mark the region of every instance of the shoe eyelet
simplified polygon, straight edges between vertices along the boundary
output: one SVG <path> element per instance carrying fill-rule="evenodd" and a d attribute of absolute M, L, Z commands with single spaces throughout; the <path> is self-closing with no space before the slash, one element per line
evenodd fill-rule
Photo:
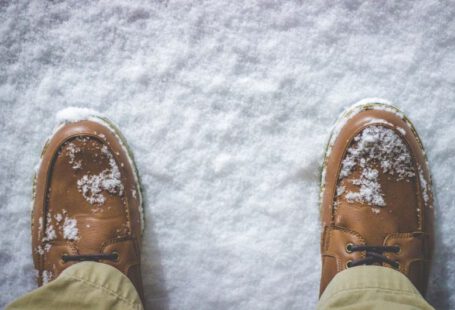
<path fill-rule="evenodd" d="M 114 261 L 117 262 L 119 261 L 119 253 L 116 251 L 112 251 L 112 254 L 116 256 L 115 257 Z"/>
<path fill-rule="evenodd" d="M 346 268 L 351 268 L 352 266 L 352 260 L 348 260 L 346 263 Z"/>
<path fill-rule="evenodd" d="M 353 251 L 352 249 L 353 245 L 352 243 L 348 243 L 348 245 L 347 243 L 345 249 L 347 253 L 352 253 Z"/>
<path fill-rule="evenodd" d="M 394 267 L 394 269 L 399 270 L 400 270 L 400 263 L 398 261 L 394 261 L 397 265 L 398 266 Z"/>
<path fill-rule="evenodd" d="M 397 254 L 397 255 L 401 253 L 401 248 L 399 244 L 395 244 L 394 246 L 398 248 L 398 251 L 394 253 L 396 254 Z"/>
<path fill-rule="evenodd" d="M 69 256 L 68 255 L 68 253 L 63 253 L 61 257 L 61 262 L 64 264 L 68 263 L 65 261 L 63 257 Z"/>

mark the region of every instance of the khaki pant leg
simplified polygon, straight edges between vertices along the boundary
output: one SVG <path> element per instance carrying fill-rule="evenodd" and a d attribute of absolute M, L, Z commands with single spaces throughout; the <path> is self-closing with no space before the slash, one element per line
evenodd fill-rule
<path fill-rule="evenodd" d="M 359 267 L 350 268 L 337 274 L 327 287 L 320 299 L 317 309 L 331 310 L 350 309 L 354 310 L 359 309 L 395 309 L 404 310 L 417 309 L 434 310 L 424 299 L 407 277 L 399 272 L 389 268 L 377 266 L 357 266 Z"/>
<path fill-rule="evenodd" d="M 111 309 L 143 309 L 139 296 L 130 280 L 126 276 L 116 269 L 106 264 L 91 262 L 80 262 L 68 268 L 61 273 L 57 279 L 21 297 L 9 305 L 6 309 Z"/>

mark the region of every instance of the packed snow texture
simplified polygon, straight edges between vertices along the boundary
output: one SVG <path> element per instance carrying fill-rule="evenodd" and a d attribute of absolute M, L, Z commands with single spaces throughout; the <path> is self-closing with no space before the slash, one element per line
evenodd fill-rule
<path fill-rule="evenodd" d="M 144 232 L 143 269 L 147 308 L 152 309 L 311 309 L 317 303 L 320 272 L 319 242 L 318 177 L 330 128 L 344 108 L 365 97 L 382 97 L 391 100 L 413 120 L 425 144 L 434 178 L 437 244 L 428 299 L 439 309 L 455 308 L 455 192 L 455 52 L 455 4 L 443 0 L 391 1 L 326 0 L 318 1 L 122 1 L 19 1 L 0 1 L 0 200 L 2 204 L 0 222 L 0 307 L 35 287 L 30 234 L 30 204 L 33 172 L 46 137 L 52 133 L 58 111 L 71 105 L 100 111 L 120 127 L 135 155 L 144 190 L 146 227 Z"/>

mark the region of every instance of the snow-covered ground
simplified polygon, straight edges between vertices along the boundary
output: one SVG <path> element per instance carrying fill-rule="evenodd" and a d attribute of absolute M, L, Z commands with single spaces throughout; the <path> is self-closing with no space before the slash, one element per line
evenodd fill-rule
<path fill-rule="evenodd" d="M 0 1 L 0 293 L 0 307 L 35 287 L 31 255 L 30 222 L 31 180 L 44 141 L 56 124 L 55 112 L 69 106 L 88 107 L 102 112 L 121 128 L 134 152 L 144 187 L 146 224 L 143 261 L 147 307 L 155 309 L 308 309 L 314 307 L 317 300 L 320 271 L 318 205 L 318 179 L 322 156 L 331 126 L 344 108 L 364 97 L 381 97 L 391 100 L 413 120 L 426 146 L 434 178 L 437 201 L 437 246 L 429 299 L 439 309 L 455 308 L 455 192 L 455 8 L 455 2 L 430 0 L 410 1 L 333 1 L 129 1 L 119 0 L 89 1 Z"/>

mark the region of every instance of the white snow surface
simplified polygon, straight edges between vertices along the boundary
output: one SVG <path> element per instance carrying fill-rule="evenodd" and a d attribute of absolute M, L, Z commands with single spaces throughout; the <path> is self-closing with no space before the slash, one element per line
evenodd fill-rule
<path fill-rule="evenodd" d="M 92 109 L 87 108 L 75 107 L 68 107 L 66 108 L 61 110 L 57 112 L 56 117 L 57 122 L 61 123 L 62 122 L 73 122 L 86 119 L 89 119 L 94 116 L 99 116 L 102 114 L 101 113 Z"/>
<path fill-rule="evenodd" d="M 55 116 L 59 110 L 73 106 L 99 111 L 120 127 L 134 153 L 143 185 L 146 226 L 144 233 L 142 262 L 147 309 L 310 309 L 316 306 L 320 274 L 318 192 L 320 167 L 331 127 L 343 109 L 364 97 L 381 97 L 392 101 L 412 119 L 425 144 L 434 180 L 437 243 L 428 299 L 438 309 L 455 308 L 455 191 L 455 48 L 455 4 L 443 0 L 389 1 L 328 0 L 316 1 L 122 1 L 41 1 L 0 1 L 0 196 L 2 214 L 0 218 L 0 308 L 35 287 L 30 232 L 30 205 L 34 168 L 45 140 L 57 123 Z"/>

